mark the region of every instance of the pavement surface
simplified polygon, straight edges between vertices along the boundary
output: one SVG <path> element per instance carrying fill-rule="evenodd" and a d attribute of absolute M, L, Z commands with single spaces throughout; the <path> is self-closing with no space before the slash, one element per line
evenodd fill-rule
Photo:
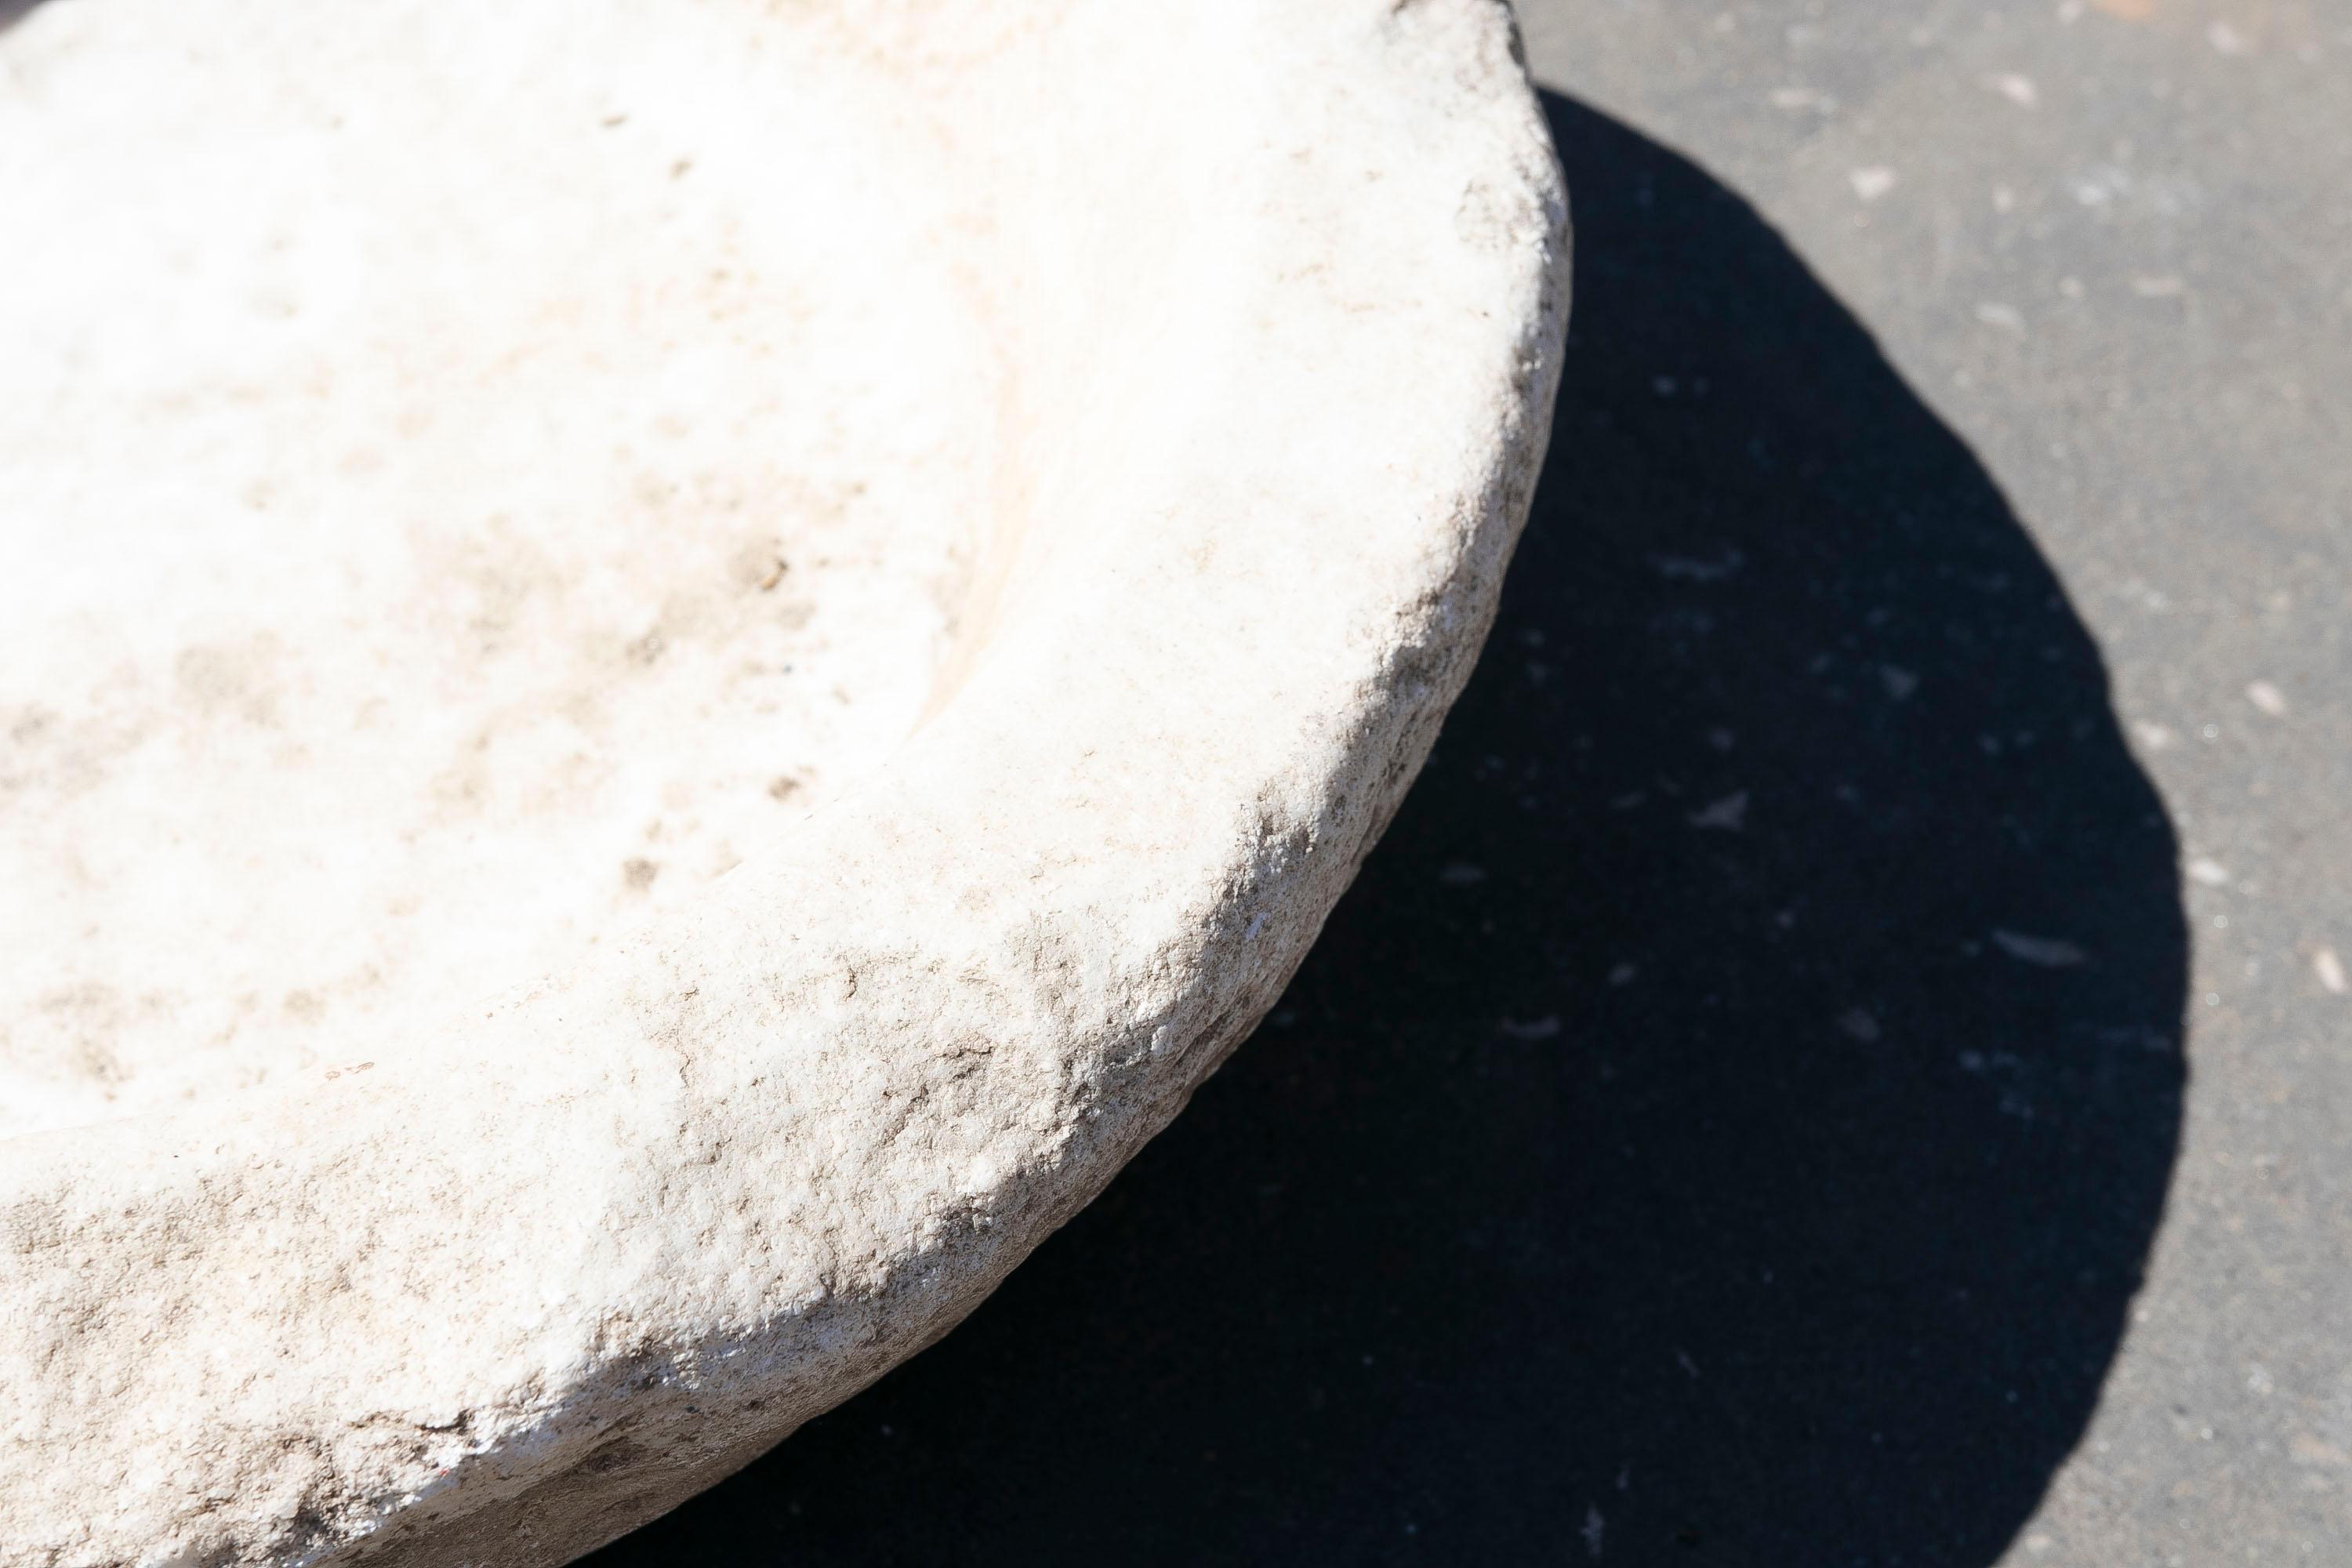
<path fill-rule="evenodd" d="M 591 1560 L 593 1563 L 1398 1563 L 1864 1565 L 2352 1563 L 2352 14 L 2335 0 L 1527 0 L 1522 23 L 1573 187 L 1579 298 L 1550 466 L 1492 644 L 1425 776 L 1278 1011 L 1178 1122 L 953 1336 L 715 1491 Z"/>

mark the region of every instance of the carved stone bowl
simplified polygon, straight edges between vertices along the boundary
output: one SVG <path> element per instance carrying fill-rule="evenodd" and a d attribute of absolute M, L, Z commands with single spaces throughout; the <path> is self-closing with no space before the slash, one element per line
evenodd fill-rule
<path fill-rule="evenodd" d="M 1411 781 L 1478 648 L 1541 457 L 1567 300 L 1564 195 L 1504 7 L 1491 0 L 47 0 L 0 27 L 0 1564 L 560 1563 L 677 1503 L 945 1332 L 1170 1119 L 1276 998 Z"/>

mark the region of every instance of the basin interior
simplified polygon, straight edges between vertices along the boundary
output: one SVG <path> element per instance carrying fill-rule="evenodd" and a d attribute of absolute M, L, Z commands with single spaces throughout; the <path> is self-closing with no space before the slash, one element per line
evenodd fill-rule
<path fill-rule="evenodd" d="M 991 524 L 1003 387 L 982 289 L 958 247 L 953 188 L 866 61 L 805 7 L 360 5 L 92 0 L 37 6 L 0 36 L 0 1136 L 90 1121 L 372 1061 L 479 998 L 569 964 L 715 879 L 883 760 L 923 715 Z"/>

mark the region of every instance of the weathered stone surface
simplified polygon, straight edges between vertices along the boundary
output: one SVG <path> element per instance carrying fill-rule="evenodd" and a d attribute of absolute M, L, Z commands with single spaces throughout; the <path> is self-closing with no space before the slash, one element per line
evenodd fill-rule
<path fill-rule="evenodd" d="M 1410 782 L 1475 652 L 1540 459 L 1566 304 L 1565 205 L 1504 8 L 1486 0 L 1049 4 L 289 5 L 254 0 L 77 0 L 37 6 L 0 35 L 0 207 L 12 221 L 0 374 L 6 906 L 0 994 L 0 1563 L 558 1563 L 677 1502 L 943 1333 L 1166 1121 L 1272 1002 Z"/>

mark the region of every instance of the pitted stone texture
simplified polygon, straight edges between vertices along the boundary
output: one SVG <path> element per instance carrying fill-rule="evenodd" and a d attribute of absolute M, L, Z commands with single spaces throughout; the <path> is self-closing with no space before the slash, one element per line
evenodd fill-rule
<path fill-rule="evenodd" d="M 1110 0 L 1040 5 L 517 4 L 484 16 L 416 0 L 370 8 L 366 37 L 313 6 L 79 0 L 37 9 L 0 39 L 0 139 L 62 169 L 103 151 L 39 140 L 76 72 L 108 81 L 128 139 L 223 73 L 216 114 L 259 125 L 400 97 L 595 108 L 601 134 L 730 126 L 671 162 L 773 155 L 772 210 L 732 186 L 745 228 L 788 217 L 742 264 L 815 289 L 799 338 L 786 289 L 678 321 L 644 368 L 704 410 L 814 387 L 774 422 L 799 430 L 844 385 L 898 386 L 866 359 L 893 343 L 957 385 L 765 447 L 751 426 L 678 436 L 784 528 L 805 498 L 771 459 L 894 477 L 863 576 L 893 621 L 846 673 L 884 672 L 869 713 L 908 738 L 843 752 L 829 800 L 727 830 L 725 871 L 610 930 L 543 889 L 614 858 L 596 831 L 441 877 L 453 907 L 555 914 L 506 966 L 421 988 L 366 1023 L 301 1020 L 255 1089 L 164 1109 L 0 1142 L 1 1563 L 562 1562 L 706 1486 L 945 1331 L 1163 1124 L 1273 1001 L 1409 784 L 1475 653 L 1540 461 L 1567 300 L 1564 198 L 1504 8 L 1487 0 L 1221 0 L 1144 15 Z M 711 260 L 634 221 L 570 232 L 565 140 L 518 135 L 515 167 L 456 110 L 389 148 L 428 204 L 443 170 L 506 195 L 516 235 L 568 238 L 515 264 L 686 276 Z M 469 374 L 488 452 L 448 500 L 461 523 L 478 481 L 572 518 L 602 490 L 578 409 L 519 423 L 509 397 L 560 405 L 566 390 L 500 358 Z M 770 138 L 800 124 L 827 147 L 863 148 L 915 239 L 876 267 L 919 324 L 879 347 L 825 314 L 872 279 L 782 253 L 876 236 L 836 208 L 875 200 Z M 356 363 L 373 321 L 438 321 L 438 300 L 509 299 L 524 283 L 425 269 L 391 281 L 358 268 L 385 300 L 345 322 Z M 247 523 L 267 569 L 299 574 L 322 519 L 366 517 L 340 469 L 302 472 L 306 511 Z M 261 329 L 226 317 L 217 335 L 132 340 L 120 363 L 204 389 Z M 272 369 L 251 406 L 391 441 L 404 407 L 366 376 L 326 414 L 272 399 Z M 654 488 L 605 518 L 601 561 L 678 569 Z M 593 368 L 599 331 L 631 340 L 593 291 L 517 349 Z M 212 435 L 178 429 L 168 391 L 116 411 L 156 419 L 146 449 L 210 462 Z M 696 740 L 658 701 L 615 725 L 619 757 Z M 432 595 L 358 588 L 378 637 L 425 636 L 398 618 Z M 719 528 L 708 554 L 739 605 L 767 590 Z M 730 359 L 740 332 L 823 359 L 771 372 Z M 270 426 L 220 415 L 217 440 L 260 461 Z M 260 223 L 229 169 L 217 189 L 219 224 Z M 200 1043 L 157 1027 L 150 1048 L 166 1079 Z M 138 209 L 64 206 L 105 243 Z M 936 675 L 919 700 L 891 671 L 909 649 Z M 7 452 L 37 445 L 37 417 L 6 416 Z M 813 95 L 803 119 L 757 107 L 798 88 Z M 351 548 L 399 552 L 381 518 Z M 572 683 L 617 705 L 621 671 Z"/>

